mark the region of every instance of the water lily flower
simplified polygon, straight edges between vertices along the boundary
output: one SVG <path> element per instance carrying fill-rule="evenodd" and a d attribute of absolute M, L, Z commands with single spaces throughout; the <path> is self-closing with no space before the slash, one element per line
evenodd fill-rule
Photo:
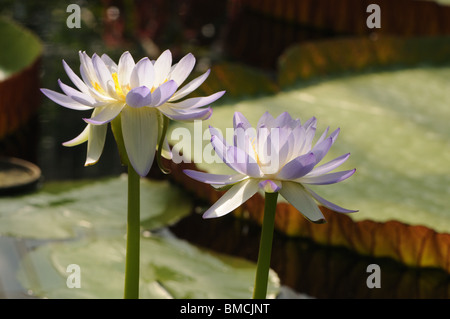
<path fill-rule="evenodd" d="M 236 173 L 229 175 L 220 175 L 190 170 L 184 170 L 185 174 L 196 180 L 210 184 L 215 187 L 231 187 L 225 194 L 204 213 L 203 218 L 209 218 L 220 217 L 234 210 L 260 190 L 266 193 L 278 193 L 282 196 L 308 219 L 318 223 L 326 221 L 316 202 L 334 211 L 342 213 L 356 212 L 356 210 L 348 210 L 326 200 L 311 189 L 309 185 L 326 185 L 340 182 L 355 174 L 355 169 L 336 172 L 332 172 L 347 160 L 351 154 L 345 154 L 318 166 L 335 141 L 340 130 L 336 130 L 327 137 L 329 127 L 318 139 L 313 146 L 317 120 L 313 117 L 302 124 L 299 119 L 293 119 L 286 111 L 274 119 L 267 111 L 260 119 L 255 130 L 241 113 L 236 112 L 233 119 L 234 133 L 234 144 L 230 146 L 217 129 L 210 126 L 211 142 L 217 155 Z"/>
<path fill-rule="evenodd" d="M 180 100 L 196 89 L 205 81 L 209 74 L 209 70 L 183 86 L 181 86 L 194 68 L 195 58 L 192 54 L 187 54 L 177 63 L 172 66 L 172 56 L 170 51 L 166 50 L 153 62 L 147 56 L 136 63 L 129 52 L 123 53 L 117 65 L 106 53 L 101 56 L 94 54 L 91 59 L 85 52 L 79 52 L 81 78 L 63 61 L 64 70 L 77 89 L 71 87 L 58 80 L 59 85 L 64 94 L 47 89 L 40 89 L 44 94 L 53 101 L 67 108 L 81 111 L 88 110 L 93 110 L 91 118 L 83 118 L 87 124 L 86 128 L 75 138 L 62 145 L 69 146 L 75 146 L 87 141 L 87 155 L 85 166 L 95 164 L 100 158 L 104 146 L 107 128 L 107 124 L 119 117 L 124 147 L 130 163 L 139 175 L 146 176 L 151 168 L 162 132 L 164 119 L 185 120 L 208 119 L 212 112 L 211 107 L 203 108 L 221 97 L 225 91 L 218 92 L 206 97 L 197 97 Z M 167 141 L 163 135 L 164 156 L 170 157 L 170 152 Z"/>

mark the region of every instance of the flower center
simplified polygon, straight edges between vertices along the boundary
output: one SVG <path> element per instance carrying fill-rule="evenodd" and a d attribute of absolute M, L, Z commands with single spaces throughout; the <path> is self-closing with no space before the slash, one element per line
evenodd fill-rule
<path fill-rule="evenodd" d="M 112 73 L 112 75 L 115 87 L 115 90 L 119 97 L 125 99 L 125 95 L 120 84 L 119 85 L 118 76 L 116 72 Z"/>
<path fill-rule="evenodd" d="M 95 90 L 102 94 L 106 93 L 105 92 L 101 86 L 100 87 L 99 83 L 95 82 L 92 82 L 92 86 L 93 86 Z"/>
<path fill-rule="evenodd" d="M 156 86 L 152 86 L 152 89 L 151 87 L 150 91 L 152 94 L 156 89 L 157 88 L 161 85 L 167 82 L 168 81 L 167 77 L 164 81 L 157 86 L 155 87 Z"/>
<path fill-rule="evenodd" d="M 260 160 L 258 152 L 257 152 L 255 144 L 256 138 L 252 138 L 251 141 L 251 145 L 255 155 L 258 166 L 262 167 L 263 166 Z"/>

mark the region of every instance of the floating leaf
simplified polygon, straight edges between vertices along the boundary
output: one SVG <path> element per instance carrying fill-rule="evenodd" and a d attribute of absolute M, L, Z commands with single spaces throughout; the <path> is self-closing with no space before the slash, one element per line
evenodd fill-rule
<path fill-rule="evenodd" d="M 140 298 L 250 298 L 256 269 L 254 264 L 245 260 L 221 255 L 198 249 L 184 241 L 175 238 L 169 233 L 165 232 L 141 239 L 141 269 Z M 123 290 L 125 255 L 125 239 L 121 237 L 103 238 L 54 243 L 40 247 L 26 255 L 21 262 L 18 277 L 24 287 L 38 297 L 55 298 L 122 298 Z M 70 274 L 67 267 L 73 263 L 79 266 L 79 278 L 80 288 L 68 288 L 67 279 Z M 268 294 L 273 297 L 278 293 L 279 287 L 278 276 L 271 270 Z"/>
<path fill-rule="evenodd" d="M 45 239 L 70 238 L 74 237 L 80 232 L 94 233 L 112 229 L 123 231 L 126 225 L 127 199 L 127 180 L 126 176 L 100 181 L 88 181 L 68 183 L 51 183 L 39 192 L 30 195 L 0 199 L 0 234 L 5 235 Z M 190 213 L 192 209 L 191 202 L 183 192 L 166 181 L 151 181 L 141 178 L 141 219 L 143 227 L 152 229 L 165 226 Z"/>
<path fill-rule="evenodd" d="M 39 77 L 40 67 L 39 63 L 42 52 L 42 45 L 40 41 L 33 33 L 10 20 L 0 17 L 0 62 L 0 140 L 9 135 L 17 131 L 19 127 L 24 127 L 36 112 L 39 106 Z M 17 148 L 17 145 L 11 148 Z"/>
<path fill-rule="evenodd" d="M 450 150 L 448 142 L 450 135 L 449 123 L 450 119 L 450 67 L 419 67 L 344 76 L 326 80 L 307 83 L 303 86 L 280 92 L 274 96 L 249 99 L 217 107 L 212 118 L 203 123 L 202 133 L 210 124 L 224 131 L 232 126 L 231 119 L 235 111 L 241 111 L 254 125 L 262 113 L 268 111 L 275 116 L 285 111 L 304 121 L 313 116 L 318 117 L 318 131 L 322 132 L 328 125 L 333 128 L 341 127 L 341 134 L 324 162 L 347 152 L 353 154 L 342 169 L 357 168 L 357 173 L 351 180 L 335 185 L 321 188 L 318 192 L 331 201 L 361 211 L 348 215 L 335 214 L 335 218 L 348 219 L 349 223 L 337 232 L 339 223 L 331 220 L 327 225 L 307 226 L 298 213 L 290 208 L 284 221 L 277 221 L 277 228 L 291 235 L 309 236 L 318 242 L 351 247 L 361 253 L 377 256 L 390 256 L 409 265 L 428 267 L 441 267 L 450 272 L 450 253 L 447 248 L 450 229 L 450 212 L 448 208 L 448 195 L 450 191 Z M 181 140 L 172 139 L 172 144 L 182 151 L 187 159 L 199 158 L 210 140 L 207 135 L 200 146 L 189 145 L 189 139 Z M 211 202 L 216 200 L 222 193 L 206 190 L 207 186 L 201 186 L 184 177 L 174 177 L 186 183 L 186 187 L 200 187 L 192 191 L 208 196 Z M 261 220 L 262 210 L 261 197 L 256 197 L 244 205 L 241 210 L 250 210 L 254 219 Z M 214 173 L 229 173 L 228 168 L 224 164 L 195 163 L 196 168 Z M 348 231 L 352 221 L 357 223 L 355 232 Z M 186 125 L 193 137 L 194 125 Z M 305 231 L 305 227 L 315 229 L 314 233 Z M 424 227 L 430 231 L 421 231 L 419 227 Z M 388 224 L 393 219 L 398 224 Z M 192 143 L 201 143 L 197 138 Z"/>

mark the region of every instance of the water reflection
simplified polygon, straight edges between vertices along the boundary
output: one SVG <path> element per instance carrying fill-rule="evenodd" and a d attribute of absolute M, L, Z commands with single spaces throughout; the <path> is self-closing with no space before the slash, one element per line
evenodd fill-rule
<path fill-rule="evenodd" d="M 289 287 L 298 292 L 317 298 L 422 298 L 447 299 L 450 295 L 450 276 L 445 272 L 439 269 L 419 269 L 409 268 L 390 259 L 378 259 L 362 256 L 344 248 L 328 247 L 318 245 L 306 239 L 292 238 L 276 233 L 274 237 L 274 242 L 271 267 L 276 271 L 280 278 L 281 284 Z M 194 213 L 179 222 L 171 228 L 176 235 L 197 245 L 217 251 L 245 258 L 256 262 L 259 242 L 260 228 L 251 222 L 238 219 L 233 216 L 229 215 L 216 219 L 203 220 L 200 214 Z M 368 288 L 366 282 L 371 272 L 366 272 L 369 264 L 378 264 L 381 269 L 381 288 Z"/>

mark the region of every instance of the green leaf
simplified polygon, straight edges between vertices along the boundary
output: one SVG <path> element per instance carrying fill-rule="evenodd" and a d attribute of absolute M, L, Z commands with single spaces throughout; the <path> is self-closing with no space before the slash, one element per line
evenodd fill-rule
<path fill-rule="evenodd" d="M 2 48 L 0 51 L 0 80 L 20 71 L 33 63 L 42 53 L 42 45 L 39 39 L 29 31 L 14 22 L 4 18 L 0 18 L 0 47 Z"/>
<path fill-rule="evenodd" d="M 141 240 L 141 271 L 140 298 L 251 298 L 255 269 L 255 265 L 245 260 L 226 256 L 199 249 L 181 240 L 177 239 L 167 232 L 159 232 Z M 125 250 L 125 239 L 121 237 L 104 237 L 96 239 L 90 239 L 74 242 L 63 242 L 42 246 L 28 254 L 21 262 L 18 277 L 24 287 L 38 297 L 55 298 L 122 298 L 123 290 Z M 66 281 L 71 272 L 67 272 L 67 267 L 72 264 L 80 266 L 80 288 L 68 288 Z M 270 272 L 269 295 L 273 298 L 279 291 L 279 281 L 275 273 Z"/>
<path fill-rule="evenodd" d="M 114 230 L 124 232 L 126 225 L 127 199 L 127 177 L 125 175 L 118 178 L 113 178 L 102 181 L 95 181 L 51 183 L 42 190 L 34 194 L 24 196 L 0 199 L 0 234 L 4 235 L 44 239 L 71 238 L 81 233 L 97 233 Z M 192 203 L 185 194 L 178 188 L 165 181 L 151 181 L 141 178 L 141 219 L 143 227 L 152 229 L 165 226 L 178 220 L 192 211 Z"/>
<path fill-rule="evenodd" d="M 318 132 L 323 132 L 328 125 L 332 131 L 340 126 L 341 133 L 324 162 L 350 151 L 351 157 L 340 169 L 358 168 L 356 174 L 347 181 L 335 185 L 315 187 L 318 193 L 331 201 L 348 208 L 359 209 L 358 213 L 347 215 L 356 221 L 367 219 L 380 222 L 395 220 L 412 225 L 424 225 L 439 232 L 450 233 L 450 213 L 448 205 L 450 166 L 450 150 L 448 142 L 450 138 L 450 92 L 448 88 L 450 81 L 450 67 L 418 67 L 337 77 L 326 80 L 307 83 L 269 97 L 256 98 L 220 106 L 214 109 L 214 114 L 209 120 L 202 123 L 201 134 L 211 125 L 225 132 L 227 128 L 232 128 L 232 119 L 234 111 L 241 111 L 254 126 L 265 110 L 276 116 L 285 111 L 304 121 L 313 116 L 318 118 Z M 171 133 L 174 129 L 167 136 L 188 159 L 201 158 L 203 151 L 208 152 L 209 134 L 205 133 L 202 144 L 194 147 L 193 143 L 200 143 L 199 139 L 173 139 Z M 211 164 L 204 162 L 196 164 L 199 169 L 214 173 L 230 174 L 229 167 L 215 163 Z M 185 125 L 194 137 L 194 123 Z"/>

